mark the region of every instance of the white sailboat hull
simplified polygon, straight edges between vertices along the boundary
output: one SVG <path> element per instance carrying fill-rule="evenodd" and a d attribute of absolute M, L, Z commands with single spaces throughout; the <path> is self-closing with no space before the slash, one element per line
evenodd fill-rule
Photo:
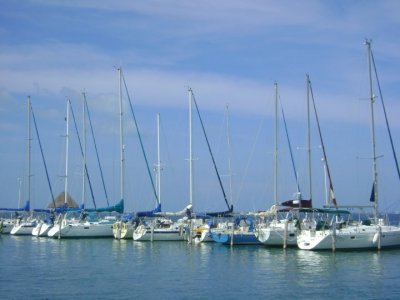
<path fill-rule="evenodd" d="M 60 237 L 63 238 L 80 238 L 103 237 L 113 237 L 113 224 L 108 222 L 107 223 L 97 222 L 88 222 L 84 223 L 64 223 L 61 227 L 58 225 L 53 226 L 51 230 L 48 232 L 48 236 L 56 238 Z"/>
<path fill-rule="evenodd" d="M 16 223 L 16 220 L 14 219 L 4 219 L 6 220 L 2 220 L 2 233 L 5 234 L 10 234 L 11 230 L 12 230 Z"/>
<path fill-rule="evenodd" d="M 14 226 L 11 230 L 10 234 L 13 235 L 30 235 L 32 234 L 32 230 L 35 228 L 36 224 L 37 223 L 33 221 L 29 221 L 27 222 L 23 222 L 19 224 L 14 225 Z"/>
<path fill-rule="evenodd" d="M 298 229 L 293 222 L 288 222 L 286 229 L 285 228 L 285 222 L 274 221 L 266 225 L 268 226 L 260 226 L 256 232 L 255 231 L 256 236 L 260 242 L 268 246 L 284 246 L 286 243 L 286 246 L 297 246 L 297 237 Z"/>
<path fill-rule="evenodd" d="M 133 237 L 134 230 L 134 226 L 133 224 L 129 224 L 122 222 L 117 222 L 113 224 L 113 235 L 115 239 L 132 239 Z"/>
<path fill-rule="evenodd" d="M 196 243 L 205 242 L 214 242 L 212 238 L 210 230 L 210 226 L 207 224 L 200 224 L 202 225 L 197 225 L 197 228 L 194 229 L 192 235 L 193 238 Z"/>
<path fill-rule="evenodd" d="M 203 230 L 200 235 L 201 236 L 196 238 L 198 238 L 198 242 L 214 242 L 210 233 L 209 230 Z"/>
<path fill-rule="evenodd" d="M 37 224 L 35 228 L 33 228 L 32 233 L 32 235 L 37 237 L 44 236 L 48 236 L 48 233 L 53 226 L 53 224 L 46 223 L 44 222 L 39 222 L 41 223 Z"/>
<path fill-rule="evenodd" d="M 357 225 L 355 226 L 350 226 L 334 231 L 331 229 L 318 231 L 312 230 L 306 230 L 301 232 L 298 236 L 298 248 L 305 250 L 354 249 L 373 249 L 395 247 L 400 247 L 400 228 L 395 226 L 377 225 Z"/>
<path fill-rule="evenodd" d="M 182 226 L 178 227 L 170 228 L 158 228 L 150 229 L 152 228 L 147 228 L 143 225 L 139 225 L 133 233 L 133 239 L 136 241 L 183 241 L 187 240 L 185 233 L 185 231 Z"/>

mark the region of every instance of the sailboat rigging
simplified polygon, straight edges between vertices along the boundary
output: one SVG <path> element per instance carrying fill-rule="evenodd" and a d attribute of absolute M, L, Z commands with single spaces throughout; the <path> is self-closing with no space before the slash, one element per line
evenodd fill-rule
<path fill-rule="evenodd" d="M 145 161 L 148 174 L 149 178 L 150 178 L 153 194 L 156 200 L 157 205 L 153 212 L 160 212 L 161 210 L 161 205 L 159 201 L 157 193 L 152 175 L 151 170 L 144 147 L 139 128 L 133 108 L 132 102 L 129 93 L 125 79 L 122 69 L 120 69 L 120 73 L 123 81 L 127 97 L 129 104 L 130 109 L 133 119 L 138 136 L 143 156 Z"/>
<path fill-rule="evenodd" d="M 27 109 L 28 127 L 27 150 L 27 159 L 28 163 L 27 178 L 27 186 L 28 200 L 31 204 L 31 176 L 32 178 L 31 169 L 31 100 L 29 95 L 27 98 Z M 18 218 L 16 223 L 11 230 L 9 234 L 16 235 L 31 235 L 33 229 L 36 225 L 36 221 L 33 217 L 33 211 L 30 206 L 29 215 L 25 220 L 21 217 Z"/>
<path fill-rule="evenodd" d="M 374 109 L 375 97 L 373 93 L 372 76 L 372 61 L 371 40 L 366 40 L 365 44 L 367 47 L 368 61 L 369 89 L 371 116 L 371 133 L 372 155 L 372 169 L 373 185 L 371 199 L 374 203 L 373 210 L 373 218 L 359 221 L 351 220 L 351 216 L 350 212 L 339 211 L 337 207 L 329 212 L 331 219 L 330 226 L 326 220 L 324 226 L 308 230 L 303 230 L 298 237 L 298 245 L 300 249 L 309 250 L 331 249 L 334 251 L 338 249 L 377 249 L 393 247 L 400 247 L 400 227 L 391 225 L 385 223 L 384 219 L 379 216 L 378 205 L 378 182 L 377 163 L 376 146 L 375 123 L 375 114 Z M 350 217 L 347 221 L 342 218 L 345 213 Z"/>
<path fill-rule="evenodd" d="M 227 211 L 219 212 L 207 212 L 206 215 L 211 216 L 225 216 L 231 214 L 233 211 L 233 205 L 228 203 L 227 197 L 223 186 L 222 182 L 215 160 L 214 156 L 212 152 L 211 148 L 205 129 L 203 121 L 201 117 L 201 116 L 198 105 L 195 99 L 194 94 L 191 88 L 189 88 L 189 92 L 191 95 L 191 99 L 192 99 L 194 104 L 195 104 L 196 111 L 200 121 L 201 126 L 207 145 L 212 161 L 215 172 L 216 173 L 223 197 L 228 210 Z"/>

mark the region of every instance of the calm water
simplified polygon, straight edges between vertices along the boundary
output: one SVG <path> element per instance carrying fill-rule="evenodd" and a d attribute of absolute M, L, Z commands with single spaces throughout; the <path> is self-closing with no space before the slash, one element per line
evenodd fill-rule
<path fill-rule="evenodd" d="M 310 252 L 293 249 L 268 249 L 263 246 L 236 246 L 232 248 L 223 245 L 213 244 L 188 245 L 184 242 L 157 242 L 151 243 L 102 239 L 55 240 L 46 238 L 22 237 L 3 235 L 0 239 L 0 299 L 190 299 L 278 299 L 282 298 L 313 299 L 400 299 L 400 250 L 353 252 Z"/>

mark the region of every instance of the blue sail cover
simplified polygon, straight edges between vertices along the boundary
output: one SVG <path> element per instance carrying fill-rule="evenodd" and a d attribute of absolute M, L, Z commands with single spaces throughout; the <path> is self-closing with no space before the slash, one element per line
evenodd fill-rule
<path fill-rule="evenodd" d="M 156 213 L 162 212 L 161 211 L 161 204 L 157 204 L 159 205 L 154 209 L 150 211 L 146 211 L 138 212 L 136 214 L 137 217 L 157 217 Z"/>
<path fill-rule="evenodd" d="M 240 215 L 235 218 L 234 224 L 236 227 L 240 226 L 241 221 L 243 220 L 249 227 L 248 231 L 250 231 L 250 232 L 254 231 L 254 217 L 252 216 L 248 216 Z"/>
<path fill-rule="evenodd" d="M 25 206 L 22 208 L 0 208 L 0 210 L 5 211 L 29 211 L 30 209 L 30 202 L 31 201 L 27 200 Z"/>
<path fill-rule="evenodd" d="M 123 213 L 124 211 L 124 200 L 122 199 L 113 206 L 101 208 L 88 208 L 84 209 L 85 211 L 90 212 L 114 212 Z"/>
<path fill-rule="evenodd" d="M 56 213 L 77 212 L 84 210 L 84 211 L 91 212 L 114 212 L 123 213 L 124 211 L 124 201 L 123 199 L 116 203 L 118 204 L 113 206 L 101 208 L 84 208 L 84 205 L 82 205 L 78 208 L 74 208 L 66 207 L 64 206 L 51 209 L 34 209 L 35 212 L 40 212 L 51 213 L 55 212 Z"/>

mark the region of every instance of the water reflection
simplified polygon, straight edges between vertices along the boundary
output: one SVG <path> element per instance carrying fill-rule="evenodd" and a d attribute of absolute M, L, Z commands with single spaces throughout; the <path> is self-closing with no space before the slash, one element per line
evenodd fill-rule
<path fill-rule="evenodd" d="M 183 242 L 135 242 L 131 240 L 97 239 L 53 239 L 30 237 L 19 237 L 3 236 L 0 242 L 0 263 L 4 272 L 0 272 L 3 293 L 9 294 L 16 291 L 24 298 L 35 292 L 41 298 L 62 298 L 64 291 L 60 286 L 74 287 L 70 298 L 86 299 L 89 289 L 91 298 L 123 298 L 129 294 L 129 298 L 139 297 L 144 298 L 187 299 L 222 298 L 226 299 L 291 298 L 331 298 L 396 299 L 399 295 L 397 290 L 400 262 L 400 250 L 386 251 L 341 252 L 333 253 L 329 251 L 323 252 L 303 251 L 296 249 L 267 248 L 263 246 L 237 246 L 231 247 L 212 243 L 190 244 Z M 43 277 L 46 284 L 44 290 Z M 29 293 L 26 288 L 29 284 Z"/>

